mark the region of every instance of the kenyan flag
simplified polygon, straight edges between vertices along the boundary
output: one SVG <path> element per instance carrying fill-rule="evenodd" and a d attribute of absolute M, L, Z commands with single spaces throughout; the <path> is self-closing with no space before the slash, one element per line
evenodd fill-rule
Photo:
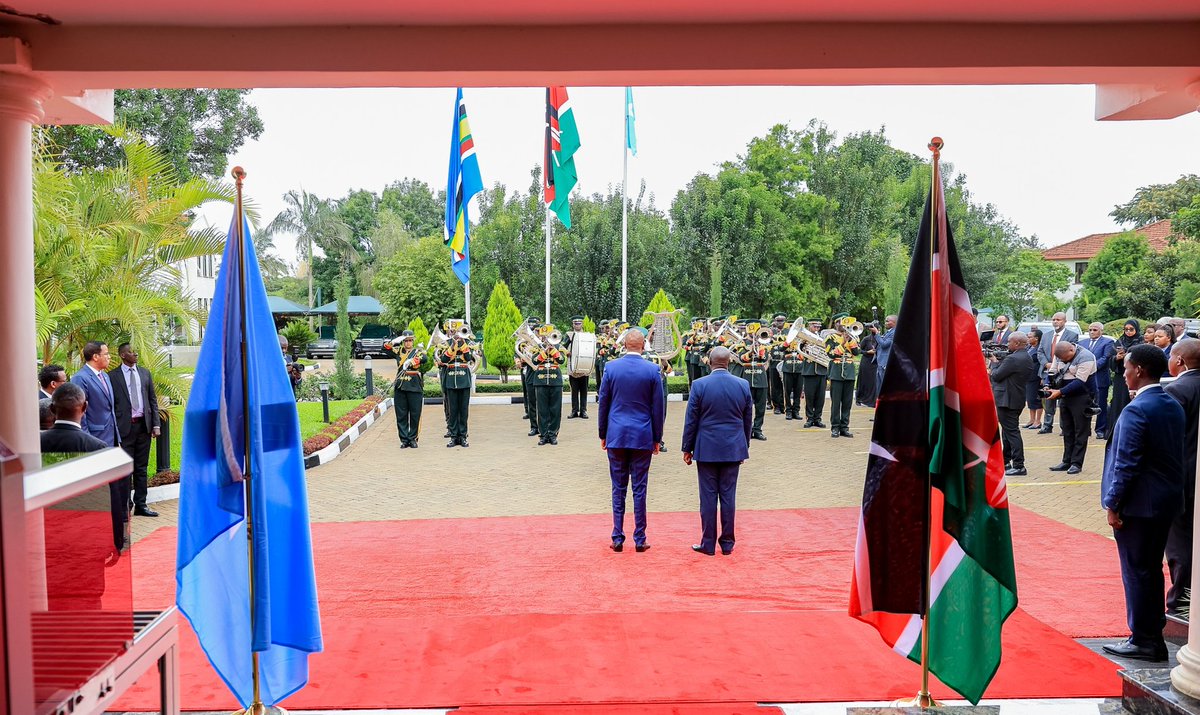
<path fill-rule="evenodd" d="M 573 156 L 580 147 L 580 138 L 566 87 L 548 87 L 546 95 L 547 100 L 545 132 L 544 199 L 548 208 L 556 214 L 565 227 L 571 228 L 569 195 L 577 182 L 577 173 Z"/>
<path fill-rule="evenodd" d="M 870 448 L 849 608 L 850 615 L 873 625 L 894 650 L 919 663 L 922 656 L 922 617 L 926 571 L 932 558 L 928 657 L 930 669 L 942 682 L 976 704 L 1001 663 L 1001 626 L 1018 604 L 1004 469 L 996 410 L 946 213 L 940 175 L 935 157 L 933 190 L 926 206 L 897 323 L 896 337 L 881 388 Z"/>

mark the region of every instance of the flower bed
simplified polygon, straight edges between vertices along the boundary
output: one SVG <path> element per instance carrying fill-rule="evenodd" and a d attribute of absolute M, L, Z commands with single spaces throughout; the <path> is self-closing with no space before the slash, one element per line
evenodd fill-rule
<path fill-rule="evenodd" d="M 304 440 L 303 445 L 303 454 L 307 456 L 322 449 L 337 440 L 361 418 L 375 409 L 383 400 L 382 396 L 375 395 L 367 398 L 355 408 L 332 423 L 312 437 Z"/>

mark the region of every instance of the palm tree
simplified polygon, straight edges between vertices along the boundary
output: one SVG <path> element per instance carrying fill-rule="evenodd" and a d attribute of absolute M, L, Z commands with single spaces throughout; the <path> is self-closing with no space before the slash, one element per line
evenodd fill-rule
<path fill-rule="evenodd" d="M 185 259 L 221 254 L 225 241 L 224 230 L 193 227 L 192 214 L 202 203 L 215 200 L 233 202 L 233 187 L 198 177 L 179 183 L 170 163 L 157 150 L 119 127 L 109 130 L 124 151 L 124 162 L 113 168 L 66 173 L 44 142 L 35 154 L 34 189 L 35 225 L 35 302 L 38 325 L 38 348 L 43 361 L 72 365 L 87 341 L 97 339 L 116 344 L 128 341 L 138 350 L 147 367 L 163 374 L 156 382 L 174 400 L 183 398 L 184 385 L 170 381 L 160 346 L 160 329 L 173 320 L 188 326 L 200 317 L 190 296 L 182 291 L 180 267 Z"/>
<path fill-rule="evenodd" d="M 313 268 L 314 244 L 334 247 L 348 263 L 351 254 L 357 254 L 353 247 L 350 229 L 338 216 L 332 203 L 302 189 L 288 191 L 283 197 L 286 207 L 259 234 L 266 240 L 272 240 L 277 233 L 295 234 L 297 257 L 308 264 L 308 307 L 313 309 Z"/>

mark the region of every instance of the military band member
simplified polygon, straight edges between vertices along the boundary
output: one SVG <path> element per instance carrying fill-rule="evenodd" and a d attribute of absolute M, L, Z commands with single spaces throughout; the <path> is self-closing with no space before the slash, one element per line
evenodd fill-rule
<path fill-rule="evenodd" d="M 562 366 L 566 361 L 565 355 L 557 347 L 545 345 L 541 348 L 534 348 L 534 359 L 533 383 L 536 394 L 537 421 L 539 436 L 538 446 L 548 444 L 557 445 L 557 435 L 560 427 L 562 407 Z M 546 325 L 543 334 L 548 334 L 553 325 Z"/>
<path fill-rule="evenodd" d="M 683 334 L 683 348 L 685 352 L 685 363 L 689 386 L 699 377 L 699 369 L 701 353 L 701 345 L 704 335 L 705 320 L 698 317 L 692 317 L 690 321 L 691 328 Z"/>
<path fill-rule="evenodd" d="M 468 448 L 468 423 L 472 373 L 471 364 L 478 359 L 475 345 L 462 337 L 456 336 L 438 352 L 438 364 L 444 371 L 445 376 L 442 384 L 443 398 L 447 406 L 447 431 L 450 436 L 446 447 L 462 446 Z"/>
<path fill-rule="evenodd" d="M 826 391 L 826 377 L 829 372 L 828 368 L 812 360 L 804 359 L 801 372 L 803 376 L 806 422 L 804 428 L 814 427 L 825 428 L 822 418 Z M 808 329 L 814 333 L 819 333 L 822 328 L 821 321 L 817 320 L 808 321 Z"/>
<path fill-rule="evenodd" d="M 858 342 L 844 327 L 843 322 L 849 317 L 847 313 L 839 313 L 833 317 L 833 329 L 838 331 L 826 338 L 826 352 L 830 359 L 828 371 L 831 406 L 831 437 L 853 437 L 853 433 L 848 429 L 856 376 L 855 355 L 862 354 Z"/>
<path fill-rule="evenodd" d="M 767 376 L 768 382 L 768 395 L 774 414 L 784 414 L 784 389 L 781 373 L 774 359 L 774 351 L 769 351 L 771 358 L 768 368 Z M 770 326 L 773 339 L 777 342 L 782 341 L 787 334 L 786 313 L 775 313 L 772 317 L 772 322 Z"/>
<path fill-rule="evenodd" d="M 539 434 L 537 418 L 537 407 L 533 373 L 534 369 L 518 357 L 518 363 L 521 369 L 521 374 L 523 397 L 526 413 L 523 419 L 528 419 L 530 425 L 529 436 L 535 436 Z M 527 319 L 530 329 L 537 333 L 541 321 L 532 317 Z"/>
<path fill-rule="evenodd" d="M 423 350 L 414 346 L 414 333 L 408 329 L 402 332 L 401 345 L 392 349 L 397 362 L 397 375 L 393 385 L 394 393 L 394 407 L 401 448 L 418 448 L 419 428 L 423 403 L 423 374 L 421 370 L 427 358 Z"/>
<path fill-rule="evenodd" d="M 597 351 L 594 370 L 598 392 L 602 380 L 605 366 L 607 362 L 612 356 L 612 346 L 614 342 L 613 327 L 615 320 L 602 320 L 599 326 L 600 332 L 597 336 Z"/>
<path fill-rule="evenodd" d="M 768 373 L 770 361 L 770 351 L 768 347 L 752 341 L 746 343 L 744 347 L 735 357 L 744 366 L 742 378 L 749 383 L 751 395 L 754 406 L 754 417 L 751 434 L 752 439 L 767 441 L 762 429 L 768 398 Z"/>
<path fill-rule="evenodd" d="M 571 395 L 571 411 L 567 419 L 579 418 L 588 419 L 587 410 L 587 400 L 589 376 L 585 375 L 580 377 L 568 376 Z M 583 316 L 576 315 L 571 317 L 572 328 L 564 334 L 562 348 L 569 357 L 572 353 L 573 347 L 576 334 L 583 332 Z"/>
<path fill-rule="evenodd" d="M 782 394 L 786 420 L 800 419 L 801 399 L 803 387 L 803 371 L 805 360 L 798 341 L 790 344 L 780 340 L 773 348 L 772 370 L 778 365 L 781 372 Z"/>

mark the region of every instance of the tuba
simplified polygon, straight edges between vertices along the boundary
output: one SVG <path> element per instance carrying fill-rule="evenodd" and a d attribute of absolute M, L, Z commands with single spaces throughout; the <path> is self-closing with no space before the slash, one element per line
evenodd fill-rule
<path fill-rule="evenodd" d="M 825 350 L 824 337 L 807 329 L 803 316 L 798 316 L 793 322 L 786 339 L 786 346 L 791 347 L 803 343 L 799 350 L 804 357 L 825 368 L 830 364 L 830 360 Z"/>
<path fill-rule="evenodd" d="M 542 348 L 543 344 L 540 338 L 532 328 L 527 320 L 521 324 L 513 334 L 515 341 L 514 351 L 523 363 L 532 369 L 536 367 L 534 360 L 534 352 Z"/>

